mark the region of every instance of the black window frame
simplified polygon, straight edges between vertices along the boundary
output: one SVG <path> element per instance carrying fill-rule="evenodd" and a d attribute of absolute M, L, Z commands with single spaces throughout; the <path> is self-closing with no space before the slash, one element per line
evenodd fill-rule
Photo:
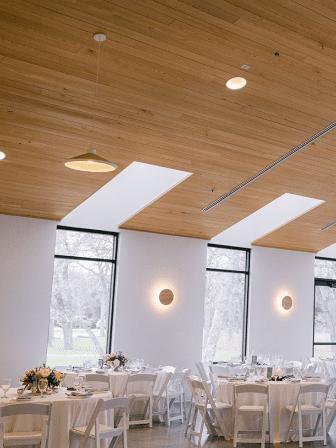
<path fill-rule="evenodd" d="M 217 269 L 219 268 L 206 268 L 206 271 L 232 273 L 245 274 L 244 298 L 243 321 L 242 349 L 242 362 L 246 356 L 247 350 L 247 341 L 248 321 L 249 299 L 250 268 L 251 248 L 246 248 L 208 243 L 207 247 L 214 247 L 224 249 L 244 251 L 246 253 L 245 264 L 245 270 Z"/>
<path fill-rule="evenodd" d="M 65 226 L 61 225 L 57 225 L 57 230 L 75 231 L 77 232 L 90 233 L 110 235 L 115 237 L 115 241 L 114 248 L 111 259 L 107 258 L 99 258 L 81 257 L 75 256 L 59 255 L 55 253 L 54 258 L 64 259 L 81 260 L 85 261 L 106 262 L 110 263 L 114 265 L 111 271 L 111 277 L 110 298 L 107 323 L 108 323 L 107 332 L 106 353 L 111 353 L 113 328 L 115 305 L 115 298 L 116 276 L 118 253 L 119 232 L 112 232 L 93 229 L 81 228 Z"/>
<path fill-rule="evenodd" d="M 315 277 L 315 264 L 314 266 L 314 298 L 313 319 L 313 337 L 312 356 L 314 356 L 315 346 L 324 345 L 322 346 L 331 345 L 336 345 L 336 342 L 315 342 L 315 321 L 316 299 L 316 286 L 328 286 L 335 285 L 336 287 L 336 279 L 332 279 L 322 278 Z M 315 259 L 325 260 L 332 261 L 336 263 L 336 259 L 325 257 L 320 257 L 316 256 Z"/>

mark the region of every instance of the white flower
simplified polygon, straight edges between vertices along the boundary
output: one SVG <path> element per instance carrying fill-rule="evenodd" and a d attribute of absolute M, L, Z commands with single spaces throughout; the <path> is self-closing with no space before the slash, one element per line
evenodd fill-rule
<path fill-rule="evenodd" d="M 110 356 L 108 355 L 104 355 L 103 358 L 104 362 L 107 362 L 110 358 Z"/>
<path fill-rule="evenodd" d="M 120 366 L 120 361 L 117 359 L 116 358 L 113 362 L 114 366 L 116 367 Z"/>
<path fill-rule="evenodd" d="M 112 366 L 112 362 L 111 361 L 107 361 L 106 363 L 110 368 Z"/>
<path fill-rule="evenodd" d="M 114 358 L 118 355 L 117 354 L 116 352 L 112 352 L 110 355 L 110 358 Z"/>

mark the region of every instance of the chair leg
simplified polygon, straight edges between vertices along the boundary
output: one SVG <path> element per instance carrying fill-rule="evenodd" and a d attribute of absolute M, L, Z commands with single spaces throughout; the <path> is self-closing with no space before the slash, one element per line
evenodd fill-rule
<path fill-rule="evenodd" d="M 302 436 L 303 438 L 302 431 L 302 417 L 301 412 L 298 412 L 298 423 L 299 439 L 299 447 L 301 448 L 303 447 L 303 443 Z"/>
<path fill-rule="evenodd" d="M 189 424 L 192 408 L 193 403 L 193 399 L 191 396 L 190 404 L 187 417 L 186 418 L 186 422 L 185 433 L 187 436 Z"/>
<path fill-rule="evenodd" d="M 202 411 L 202 418 L 200 430 L 199 435 L 198 444 L 201 444 L 201 440 L 204 427 L 205 423 L 206 415 L 206 411 L 205 409 L 203 413 Z"/>
<path fill-rule="evenodd" d="M 167 421 L 167 427 L 171 426 L 170 425 L 170 411 L 169 404 L 168 393 L 167 391 L 166 400 L 166 405 Z"/>
<path fill-rule="evenodd" d="M 182 393 L 181 391 L 180 398 L 180 407 L 182 424 L 183 426 L 184 420 L 183 404 L 183 398 Z"/>
<path fill-rule="evenodd" d="M 233 443 L 233 447 L 236 448 L 237 444 L 238 432 L 238 419 L 239 417 L 237 412 L 235 413 L 234 426 L 234 434 Z"/>
<path fill-rule="evenodd" d="M 123 437 L 123 447 L 126 448 L 127 448 L 127 418 L 126 414 L 124 412 L 123 419 L 124 426 Z"/>
<path fill-rule="evenodd" d="M 149 419 L 150 421 L 149 426 L 151 429 L 152 425 L 152 417 L 153 409 L 152 409 L 153 407 L 152 396 L 150 396 L 149 401 Z"/>
<path fill-rule="evenodd" d="M 323 442 L 325 446 L 327 444 L 326 433 L 326 417 L 325 408 L 323 408 L 322 411 L 322 426 Z"/>
<path fill-rule="evenodd" d="M 263 413 L 262 430 L 262 437 L 261 448 L 265 448 L 266 430 L 266 428 L 267 416 L 265 408 Z"/>
<path fill-rule="evenodd" d="M 195 427 L 196 418 L 197 412 L 197 408 L 195 404 L 194 409 L 194 411 L 192 420 L 189 434 L 189 438 L 191 438 L 191 432 L 194 431 Z"/>

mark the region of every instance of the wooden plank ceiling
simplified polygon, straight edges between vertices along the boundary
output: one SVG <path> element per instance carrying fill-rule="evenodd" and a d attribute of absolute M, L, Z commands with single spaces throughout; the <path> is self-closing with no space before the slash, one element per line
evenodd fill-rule
<path fill-rule="evenodd" d="M 12 0 L 0 2 L 0 150 L 6 153 L 6 158 L 0 162 L 0 213 L 56 220 L 62 218 L 131 163 L 137 161 L 191 172 L 192 176 L 124 223 L 121 228 L 209 239 L 286 192 L 325 200 L 323 204 L 254 243 L 271 247 L 316 252 L 336 242 L 336 225 L 322 232 L 321 227 L 336 219 L 336 186 L 334 173 L 336 166 L 336 129 L 331 131 L 208 212 L 200 211 L 207 205 L 336 120 L 336 3 L 332 0 L 226 0 L 55 0 Z M 63 166 L 66 159 L 87 152 L 91 143 L 98 44 L 92 38 L 99 31 L 108 36 L 101 49 L 96 119 L 93 141 L 98 154 L 119 165 L 113 174 L 93 174 L 70 170 Z M 225 82 L 232 76 L 244 76 L 248 84 L 243 90 L 233 91 L 226 88 Z M 241 68 L 243 64 L 250 66 L 248 70 Z"/>

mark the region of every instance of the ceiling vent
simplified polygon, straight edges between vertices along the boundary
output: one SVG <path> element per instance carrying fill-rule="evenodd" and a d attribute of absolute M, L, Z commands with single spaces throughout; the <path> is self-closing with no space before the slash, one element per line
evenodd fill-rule
<path fill-rule="evenodd" d="M 322 231 L 336 224 L 336 221 L 334 221 L 330 223 L 320 229 L 318 229 Z"/>
<path fill-rule="evenodd" d="M 255 174 L 250 178 L 223 195 L 207 206 L 201 210 L 205 213 L 229 197 L 267 172 L 305 147 L 325 134 L 335 127 L 336 127 L 336 122 L 334 122 L 307 140 L 296 147 L 289 152 L 270 164 L 265 168 Z M 329 224 L 331 225 L 336 223 L 336 222 Z M 320 229 L 324 231 L 324 228 Z M 329 226 L 328 224 L 325 228 Z"/>

